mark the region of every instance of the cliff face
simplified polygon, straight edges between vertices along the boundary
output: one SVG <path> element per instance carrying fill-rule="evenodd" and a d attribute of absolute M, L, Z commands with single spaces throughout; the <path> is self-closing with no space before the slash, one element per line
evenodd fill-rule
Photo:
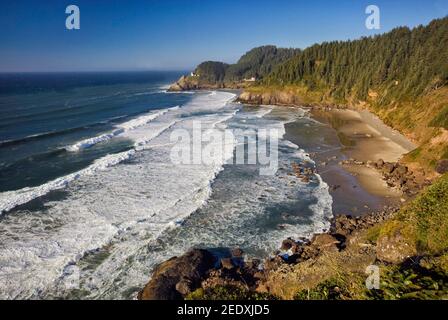
<path fill-rule="evenodd" d="M 230 82 L 226 83 L 222 82 L 211 82 L 203 80 L 199 77 L 195 76 L 182 76 L 178 81 L 171 85 L 168 91 L 175 92 L 184 91 L 201 90 L 224 89 L 224 88 L 231 89 L 241 89 L 249 87 L 250 85 L 249 83 L 241 82 Z"/>
<path fill-rule="evenodd" d="M 283 91 L 268 91 L 260 93 L 254 93 L 249 91 L 245 91 L 240 95 L 238 101 L 249 104 L 278 105 L 299 105 L 303 103 L 303 99 L 295 95 L 291 92 Z"/>
<path fill-rule="evenodd" d="M 385 103 L 381 101 L 382 91 L 370 91 L 369 98 L 362 100 L 352 97 L 345 99 L 336 99 L 331 94 L 331 90 L 317 89 L 311 89 L 303 85 L 286 85 L 284 86 L 256 86 L 248 88 L 240 95 L 239 101 L 243 103 L 256 104 L 318 106 L 344 107 L 349 106 L 354 109 L 366 109 L 375 114 L 388 125 L 397 130 L 419 145 L 417 149 L 406 155 L 403 160 L 408 163 L 413 163 L 418 167 L 424 168 L 431 174 L 435 172 L 442 174 L 447 172 L 446 165 L 448 161 L 448 131 L 445 124 L 448 98 L 448 86 L 443 86 L 425 93 L 411 100 L 407 99 Z M 445 115 L 435 118 L 439 121 L 434 121 L 434 115 Z"/>
<path fill-rule="evenodd" d="M 181 91 L 196 90 L 200 88 L 199 81 L 199 79 L 192 77 L 182 76 L 178 81 L 171 85 L 168 91 Z"/>

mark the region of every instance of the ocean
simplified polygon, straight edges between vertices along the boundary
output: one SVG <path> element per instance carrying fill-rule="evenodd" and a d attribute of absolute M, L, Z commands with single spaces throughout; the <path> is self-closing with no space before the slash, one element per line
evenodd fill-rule
<path fill-rule="evenodd" d="M 305 126 L 317 126 L 304 110 L 279 110 L 269 106 L 247 107 L 235 102 L 235 92 L 213 91 L 170 93 L 165 90 L 181 74 L 174 72 L 107 73 L 1 74 L 0 82 L 0 298 L 8 299 L 27 298 L 134 299 L 137 293 L 147 282 L 155 265 L 192 247 L 220 248 L 240 246 L 249 257 L 263 258 L 274 253 L 288 236 L 305 237 L 328 228 L 332 210 L 332 200 L 326 184 L 318 175 L 308 184 L 294 177 L 291 167 L 292 162 L 314 165 L 306 150 L 284 138 L 285 124 L 297 121 Z M 235 149 L 225 148 L 220 161 L 212 163 L 190 164 L 174 164 L 171 157 L 173 143 L 170 137 L 175 129 L 190 132 L 199 120 L 203 130 L 245 130 L 276 129 L 280 134 L 278 149 L 278 169 L 274 175 L 260 175 L 260 164 L 235 164 Z M 242 139 L 231 143 L 246 146 L 248 140 Z"/>

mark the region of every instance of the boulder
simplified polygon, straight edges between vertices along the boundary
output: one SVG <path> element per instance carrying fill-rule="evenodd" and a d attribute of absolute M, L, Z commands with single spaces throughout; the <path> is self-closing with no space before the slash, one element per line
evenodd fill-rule
<path fill-rule="evenodd" d="M 385 163 L 384 160 L 380 159 L 376 162 L 376 166 L 379 168 L 382 168 L 383 167 Z"/>
<path fill-rule="evenodd" d="M 155 268 L 151 279 L 141 292 L 137 295 L 139 300 L 175 300 L 182 299 L 185 294 L 199 287 L 202 279 L 215 265 L 216 259 L 209 251 L 201 249 L 194 249 L 179 257 L 174 257 L 160 264 Z"/>
<path fill-rule="evenodd" d="M 281 250 L 285 251 L 289 250 L 295 246 L 296 246 L 296 242 L 293 239 L 289 238 L 285 240 L 284 239 L 282 243 Z"/>
<path fill-rule="evenodd" d="M 397 175 L 402 176 L 406 175 L 408 172 L 408 168 L 406 166 L 398 164 L 395 170 L 394 171 Z"/>
<path fill-rule="evenodd" d="M 314 235 L 311 241 L 311 245 L 312 247 L 317 249 L 320 251 L 339 251 L 338 246 L 340 242 L 339 240 L 338 240 L 333 236 L 327 233 L 322 233 L 324 234 L 320 234 Z"/>
<path fill-rule="evenodd" d="M 441 174 L 447 173 L 448 171 L 448 159 L 443 159 L 438 161 L 436 167 L 436 171 Z"/>
<path fill-rule="evenodd" d="M 404 262 L 407 259 L 417 255 L 417 251 L 414 245 L 407 241 L 403 235 L 399 232 L 395 232 L 394 234 L 390 235 L 384 235 L 379 237 L 377 241 L 377 256 L 378 260 L 385 262 L 397 264 Z"/>
<path fill-rule="evenodd" d="M 185 296 L 192 292 L 193 289 L 194 291 L 194 285 L 192 281 L 189 279 L 185 278 L 183 279 L 182 279 L 177 283 L 175 287 L 178 292 L 184 296 Z"/>
<path fill-rule="evenodd" d="M 244 252 L 243 251 L 243 250 L 239 248 L 235 248 L 231 250 L 231 254 L 233 257 L 237 257 L 238 258 L 242 257 Z"/>
<path fill-rule="evenodd" d="M 232 269 L 236 266 L 233 263 L 232 259 L 230 258 L 222 258 L 221 261 L 221 265 L 223 269 L 233 270 Z"/>
<path fill-rule="evenodd" d="M 382 169 L 383 173 L 387 174 L 391 174 L 394 170 L 395 168 L 394 164 L 390 163 L 385 163 L 382 167 Z"/>

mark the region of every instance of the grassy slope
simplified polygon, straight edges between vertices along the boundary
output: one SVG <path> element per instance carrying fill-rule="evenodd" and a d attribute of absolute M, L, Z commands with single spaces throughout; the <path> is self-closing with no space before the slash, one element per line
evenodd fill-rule
<path fill-rule="evenodd" d="M 268 283 L 270 292 L 284 299 L 429 299 L 448 298 L 448 174 L 445 174 L 419 196 L 403 208 L 395 218 L 365 231 L 356 236 L 346 250 L 340 252 L 324 254 L 315 261 L 305 262 L 284 270 L 280 270 L 272 274 Z M 403 264 L 384 264 L 376 261 L 376 249 L 375 245 L 381 237 L 399 233 L 405 236 L 411 246 L 415 246 L 417 256 Z M 369 264 L 377 264 L 380 268 L 380 290 L 367 290 L 364 283 L 367 276 L 364 271 Z"/>

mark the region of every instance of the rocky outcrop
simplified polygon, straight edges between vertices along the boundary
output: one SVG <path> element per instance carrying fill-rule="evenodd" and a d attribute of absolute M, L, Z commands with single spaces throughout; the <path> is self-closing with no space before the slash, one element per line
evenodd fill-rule
<path fill-rule="evenodd" d="M 168 90 L 172 92 L 181 91 L 195 90 L 199 88 L 199 80 L 196 78 L 192 77 L 182 76 L 176 83 L 172 84 Z"/>
<path fill-rule="evenodd" d="M 214 268 L 217 259 L 209 251 L 200 249 L 194 249 L 179 257 L 174 257 L 162 263 L 156 267 L 150 281 L 138 295 L 138 299 L 143 300 L 177 300 L 181 299 L 186 295 L 200 286 L 202 280 L 210 270 Z"/>
<path fill-rule="evenodd" d="M 331 103 L 327 103 L 315 102 L 312 104 L 305 103 L 303 97 L 302 97 L 293 91 L 283 90 L 277 90 L 265 89 L 261 91 L 248 89 L 240 94 L 238 101 L 245 104 L 264 105 L 292 106 L 307 107 L 311 109 L 329 110 L 336 109 L 347 109 L 348 106 Z"/>
<path fill-rule="evenodd" d="M 396 264 L 401 263 L 408 259 L 417 255 L 417 251 L 415 245 L 410 243 L 400 232 L 395 232 L 394 234 L 381 236 L 377 241 L 376 247 L 377 257 L 380 261 Z"/>
<path fill-rule="evenodd" d="M 437 162 L 436 169 L 435 169 L 439 174 L 443 174 L 448 172 L 448 159 L 442 159 Z"/>
<path fill-rule="evenodd" d="M 253 93 L 248 91 L 244 91 L 246 92 L 241 93 L 238 99 L 239 102 L 250 104 L 278 105 L 299 105 L 304 102 L 297 96 L 295 94 L 283 91 L 274 91 L 268 92 L 268 91 L 261 93 Z"/>
<path fill-rule="evenodd" d="M 417 181 L 417 178 L 411 170 L 407 166 L 402 164 L 398 162 L 386 162 L 380 158 L 377 162 L 370 161 L 366 162 L 360 161 L 353 159 L 349 159 L 340 162 L 340 165 L 354 165 L 365 166 L 376 169 L 382 173 L 383 177 L 389 187 L 393 187 L 398 189 L 408 196 L 414 196 L 425 186 L 431 184 L 431 181 L 427 180 L 421 181 Z"/>
<path fill-rule="evenodd" d="M 243 290 L 256 291 L 263 286 L 270 273 L 286 265 L 294 265 L 307 261 L 313 261 L 324 254 L 332 254 L 344 251 L 347 245 L 357 241 L 357 234 L 389 218 L 399 210 L 394 207 L 388 207 L 382 211 L 358 217 L 340 215 L 334 218 L 330 229 L 327 233 L 315 234 L 311 239 L 301 238 L 297 240 L 290 238 L 283 241 L 281 249 L 274 257 L 266 259 L 263 263 L 256 259 L 244 261 L 243 252 L 240 248 L 229 250 L 229 255 L 218 259 L 208 250 L 194 249 L 182 256 L 169 259 L 156 267 L 151 280 L 139 294 L 138 299 L 161 300 L 183 299 L 196 289 L 201 288 L 205 290 L 218 286 L 230 287 L 236 287 Z M 378 240 L 378 259 L 389 262 L 400 261 L 412 255 L 412 250 L 401 250 L 410 248 L 398 237 Z"/>
<path fill-rule="evenodd" d="M 250 86 L 250 83 L 238 82 L 227 83 L 221 82 L 212 83 L 203 80 L 199 77 L 195 76 L 182 76 L 181 78 L 169 87 L 168 91 L 171 92 L 192 91 L 197 90 L 205 90 L 228 89 L 241 89 Z"/>
<path fill-rule="evenodd" d="M 326 233 L 316 234 L 309 240 L 303 238 L 296 240 L 289 238 L 282 242 L 281 250 L 289 254 L 281 256 L 286 263 L 297 263 L 316 258 L 321 254 L 325 252 L 335 252 L 341 250 L 346 246 L 348 241 L 358 232 L 365 230 L 389 218 L 399 210 L 398 207 L 388 207 L 383 210 L 362 216 L 354 217 L 347 215 L 339 215 L 334 218 L 330 230 Z"/>
<path fill-rule="evenodd" d="M 388 219 L 397 212 L 398 212 L 399 208 L 397 207 L 388 207 L 383 210 L 371 214 L 355 217 L 350 216 L 346 215 L 340 215 L 335 217 L 333 221 L 332 225 L 330 229 L 330 233 L 336 237 L 341 238 L 341 236 L 346 238 L 358 231 L 364 230 L 384 221 Z"/>

